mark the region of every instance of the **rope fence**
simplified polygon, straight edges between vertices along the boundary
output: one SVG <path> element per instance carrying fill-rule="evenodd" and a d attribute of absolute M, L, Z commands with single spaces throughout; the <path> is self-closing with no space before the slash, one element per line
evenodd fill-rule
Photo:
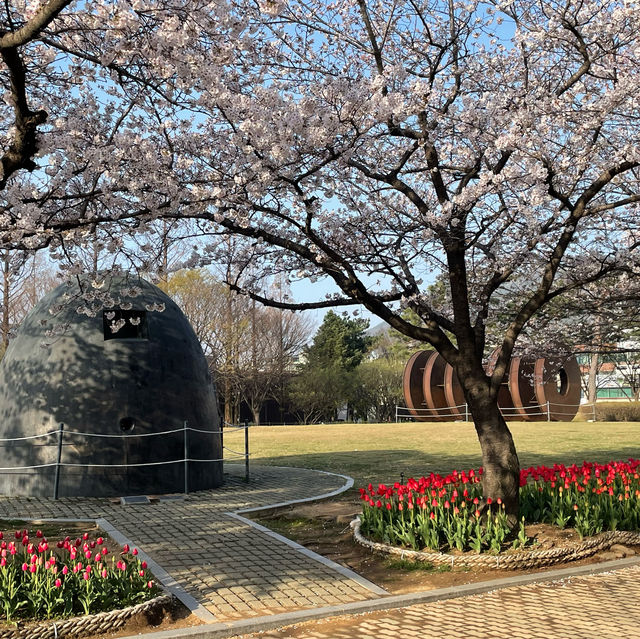
<path fill-rule="evenodd" d="M 152 433 L 128 434 L 97 433 L 69 430 L 64 430 L 65 423 L 59 423 L 59 429 L 36 435 L 11 438 L 0 438 L 0 444 L 15 443 L 40 439 L 44 440 L 57 435 L 57 460 L 52 462 L 39 464 L 0 467 L 0 473 L 5 472 L 25 471 L 55 467 L 53 498 L 57 500 L 59 491 L 60 470 L 65 467 L 74 468 L 100 468 L 105 469 L 149 467 L 180 464 L 184 464 L 184 493 L 189 493 L 189 463 L 208 463 L 225 461 L 226 457 L 211 459 L 205 459 L 189 456 L 189 432 L 207 435 L 220 435 L 222 444 L 222 436 L 224 432 L 244 430 L 244 452 L 236 451 L 222 445 L 222 450 L 228 452 L 231 456 L 245 459 L 245 481 L 249 482 L 249 422 L 245 420 L 244 424 L 230 424 L 223 422 L 222 428 L 218 430 L 207 430 L 191 427 L 186 420 L 182 428 L 171 429 Z M 183 456 L 177 459 L 162 461 L 113 464 L 68 462 L 62 460 L 63 445 L 73 443 L 68 440 L 76 437 L 115 439 L 125 440 L 152 437 L 159 437 L 178 434 L 183 434 Z"/>
<path fill-rule="evenodd" d="M 591 409 L 592 420 L 596 421 L 595 403 L 573 404 L 557 404 L 549 401 L 544 404 L 531 404 L 519 409 L 514 407 L 500 408 L 501 413 L 506 419 L 510 418 L 528 416 L 545 416 L 547 421 L 552 421 L 552 415 L 575 415 L 575 411 L 569 409 L 574 408 Z M 436 420 L 440 418 L 456 418 L 460 421 L 470 421 L 471 413 L 467 403 L 458 405 L 439 408 L 430 408 L 410 409 L 406 407 L 396 406 L 395 414 L 397 422 L 404 420 L 414 420 L 418 417 L 432 417 Z"/>

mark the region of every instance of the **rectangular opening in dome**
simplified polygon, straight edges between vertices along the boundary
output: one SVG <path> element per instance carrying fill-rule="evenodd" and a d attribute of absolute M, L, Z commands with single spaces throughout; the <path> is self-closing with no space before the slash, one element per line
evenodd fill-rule
<path fill-rule="evenodd" d="M 119 339 L 148 339 L 148 333 L 146 317 L 146 311 L 137 310 L 109 309 L 103 311 L 103 324 L 104 340 Z"/>

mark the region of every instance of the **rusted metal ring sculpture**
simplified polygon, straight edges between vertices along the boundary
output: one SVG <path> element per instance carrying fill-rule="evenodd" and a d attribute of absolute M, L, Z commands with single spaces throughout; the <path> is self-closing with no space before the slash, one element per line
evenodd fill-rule
<path fill-rule="evenodd" d="M 566 359 L 554 358 L 513 357 L 498 394 L 498 404 L 506 419 L 526 421 L 569 421 L 574 418 L 578 410 L 580 399 L 580 370 L 575 356 Z M 445 420 L 450 421 L 465 419 L 467 412 L 462 386 L 451 366 L 434 349 L 416 352 L 407 363 L 403 376 L 403 389 L 405 401 L 410 414 L 419 421 Z"/>

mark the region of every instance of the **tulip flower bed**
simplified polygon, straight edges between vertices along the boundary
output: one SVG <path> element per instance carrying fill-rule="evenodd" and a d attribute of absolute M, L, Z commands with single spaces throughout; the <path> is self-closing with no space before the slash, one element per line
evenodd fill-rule
<path fill-rule="evenodd" d="M 87 532 L 74 540 L 69 537 L 51 546 L 40 530 L 31 535 L 27 528 L 11 534 L 12 540 L 4 540 L 4 534 L 0 531 L 0 606 L 5 620 L 13 621 L 19 618 L 35 620 L 89 614 L 130 606 L 150 599 L 158 594 L 158 589 L 147 570 L 146 562 L 139 560 L 137 548 L 130 551 L 126 544 L 118 558 L 110 554 L 102 536 L 92 540 Z"/>
<path fill-rule="evenodd" d="M 525 523 L 546 523 L 562 528 L 573 527 L 581 538 L 605 531 L 640 529 L 640 460 L 631 459 L 627 462 L 614 462 L 604 465 L 586 462 L 568 467 L 562 465 L 531 467 L 520 471 L 520 511 L 522 518 L 516 531 L 510 530 L 501 500 L 492 505 L 491 498 L 485 501 L 492 508 L 483 508 L 481 485 L 483 470 L 456 471 L 444 477 L 435 474 L 402 484 L 371 486 L 360 489 L 363 506 L 361 529 L 364 534 L 375 540 L 416 550 L 425 549 L 448 551 L 501 552 L 509 547 L 520 548 L 532 542 L 526 535 Z"/>

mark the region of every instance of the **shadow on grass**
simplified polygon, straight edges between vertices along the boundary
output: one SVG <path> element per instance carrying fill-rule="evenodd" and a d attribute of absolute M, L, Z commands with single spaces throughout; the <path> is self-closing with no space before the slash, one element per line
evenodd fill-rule
<path fill-rule="evenodd" d="M 448 473 L 455 469 L 462 470 L 477 468 L 481 465 L 480 455 L 457 454 L 453 451 L 449 454 L 431 454 L 420 451 L 404 449 L 361 451 L 339 451 L 272 457 L 251 458 L 251 463 L 259 465 L 292 466 L 326 471 L 347 475 L 354 478 L 356 488 L 369 483 L 390 483 L 424 475 L 434 472 L 444 474 Z M 526 449 L 519 451 L 520 467 L 543 465 L 551 466 L 555 463 L 572 464 L 580 464 L 584 461 L 605 463 L 614 460 L 623 460 L 640 455 L 640 451 L 636 446 L 600 447 L 560 452 L 556 454 L 542 453 Z"/>

